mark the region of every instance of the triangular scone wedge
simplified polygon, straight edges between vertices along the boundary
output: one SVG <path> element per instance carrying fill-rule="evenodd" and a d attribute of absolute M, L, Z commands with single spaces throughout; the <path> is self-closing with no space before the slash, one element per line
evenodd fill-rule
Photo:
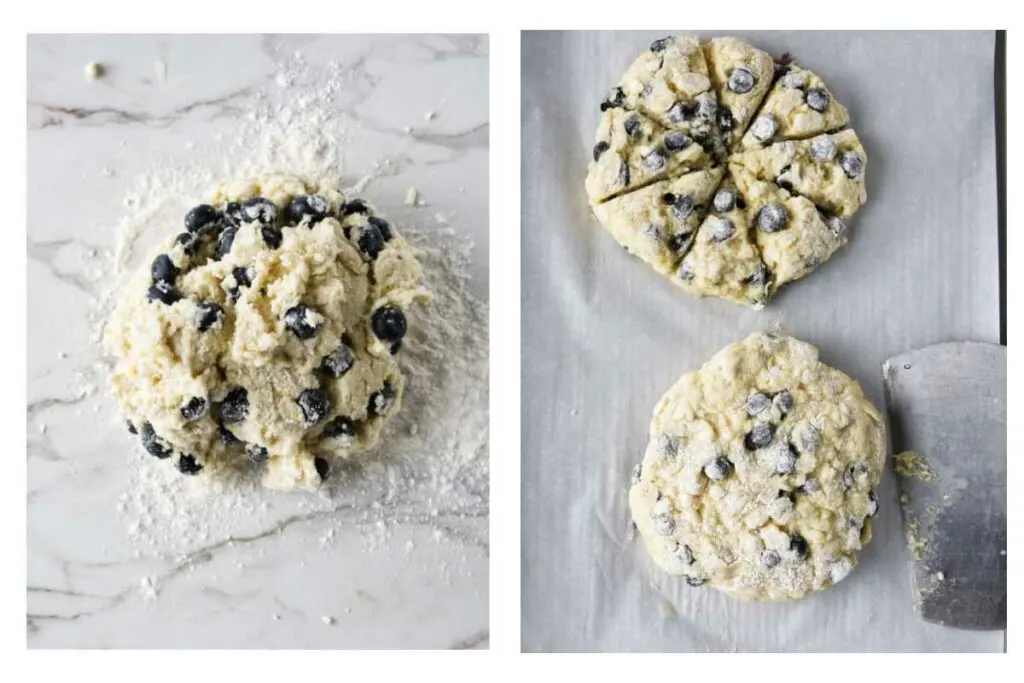
<path fill-rule="evenodd" d="M 781 140 L 805 138 L 836 130 L 846 125 L 850 121 L 847 109 L 837 102 L 820 77 L 808 70 L 791 64 L 786 73 L 777 80 L 743 138 L 741 144 L 742 149 L 760 148 Z"/>
<path fill-rule="evenodd" d="M 866 200 L 865 180 L 866 154 L 855 132 L 851 129 L 834 134 L 824 134 L 807 140 L 779 142 L 763 149 L 749 150 L 732 155 L 730 161 L 741 165 L 762 181 L 773 182 L 787 190 L 806 197 L 823 210 L 845 219 L 853 215 Z"/>
<path fill-rule="evenodd" d="M 718 106 L 717 121 L 725 146 L 730 150 L 737 146 L 751 119 L 772 85 L 774 73 L 774 61 L 770 55 L 735 37 L 713 38 L 702 46 L 712 85 L 717 95 Z"/>
<path fill-rule="evenodd" d="M 712 195 L 723 177 L 724 169 L 717 167 L 683 175 L 677 178 L 656 183 L 637 191 L 616 198 L 593 207 L 596 217 L 627 251 L 638 256 L 664 275 L 672 276 L 693 241 L 693 237 L 705 214 Z"/>
<path fill-rule="evenodd" d="M 709 166 L 712 160 L 702 147 L 681 131 L 670 131 L 638 112 L 609 107 L 603 114 L 598 130 L 586 181 L 587 192 L 592 205 L 659 180 Z"/>
<path fill-rule="evenodd" d="M 746 209 L 762 259 L 769 270 L 769 293 L 774 294 L 782 285 L 803 277 L 829 258 L 846 242 L 844 222 L 838 217 L 824 218 L 808 198 L 793 195 L 774 184 L 758 180 L 742 167 L 731 163 L 730 172 L 747 205 Z"/>
<path fill-rule="evenodd" d="M 717 140 L 715 128 L 717 106 L 703 53 L 698 39 L 691 36 L 665 37 L 653 42 L 649 49 L 634 61 L 601 108 L 621 106 L 628 110 L 637 110 L 669 129 L 682 131 L 703 145 L 712 148 Z"/>
<path fill-rule="evenodd" d="M 689 293 L 698 296 L 715 296 L 760 309 L 768 299 L 768 273 L 760 256 L 743 198 L 728 179 L 716 191 L 709 206 L 709 212 L 698 230 L 694 244 L 677 269 L 673 281 Z"/>

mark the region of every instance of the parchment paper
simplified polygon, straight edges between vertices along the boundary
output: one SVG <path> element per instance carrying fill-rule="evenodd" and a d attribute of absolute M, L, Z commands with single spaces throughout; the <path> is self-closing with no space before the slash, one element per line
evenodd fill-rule
<path fill-rule="evenodd" d="M 906 349 L 956 339 L 998 342 L 998 270 L 992 33 L 697 32 L 704 36 L 739 34 L 776 56 L 788 51 L 821 76 L 846 107 L 868 153 L 868 202 L 850 223 L 850 244 L 810 277 L 791 286 L 759 313 L 719 300 L 690 298 L 639 260 L 628 256 L 589 214 L 583 184 L 602 99 L 630 63 L 654 38 L 688 32 L 669 27 L 651 33 L 524 33 L 522 45 L 522 292 L 523 338 L 522 644 L 525 651 L 1002 651 L 1003 632 L 966 632 L 926 624 L 912 612 L 907 551 L 902 538 L 892 470 L 883 476 L 875 535 L 849 579 L 819 595 L 786 604 L 742 603 L 707 587 L 693 588 L 656 570 L 630 532 L 626 491 L 630 469 L 641 457 L 654 404 L 680 375 L 697 367 L 717 350 L 755 330 L 775 325 L 822 348 L 822 359 L 856 378 L 881 410 L 880 366 L 886 358 Z"/>

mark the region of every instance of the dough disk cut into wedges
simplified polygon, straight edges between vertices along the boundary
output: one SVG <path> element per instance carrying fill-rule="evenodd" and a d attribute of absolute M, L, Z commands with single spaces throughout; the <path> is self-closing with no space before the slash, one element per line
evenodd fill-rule
<path fill-rule="evenodd" d="M 834 252 L 846 243 L 845 225 L 839 217 L 824 218 L 811 201 L 804 197 L 796 196 L 773 184 L 758 180 L 742 167 L 731 163 L 730 172 L 747 205 L 747 213 L 752 219 L 756 241 L 763 260 L 770 272 L 770 291 L 773 295 L 781 286 L 804 276 L 831 257 Z"/>
<path fill-rule="evenodd" d="M 731 150 L 737 145 L 754 114 L 772 85 L 775 67 L 773 58 L 768 54 L 735 37 L 723 37 L 712 39 L 702 47 L 714 90 L 717 95 L 719 125 L 725 146 Z"/>
<path fill-rule="evenodd" d="M 796 599 L 843 581 L 857 563 L 857 553 L 869 540 L 878 504 L 875 492 L 883 471 L 887 440 L 881 414 L 865 397 L 859 385 L 847 375 L 820 362 L 816 347 L 793 338 L 759 332 L 718 352 L 698 370 L 682 376 L 657 403 L 649 430 L 650 439 L 641 464 L 634 469 L 629 499 L 632 516 L 649 556 L 668 574 L 683 577 L 692 586 L 707 584 L 739 599 L 769 601 Z"/>
<path fill-rule="evenodd" d="M 690 36 L 660 38 L 634 61 L 611 94 L 604 107 L 619 107 L 639 111 L 667 128 L 681 131 L 701 142 L 712 139 L 715 122 L 716 104 L 702 50 L 698 40 Z"/>
<path fill-rule="evenodd" d="M 678 267 L 680 259 L 691 246 L 693 237 L 705 214 L 712 194 L 725 172 L 719 167 L 683 175 L 673 180 L 661 181 L 642 189 L 592 207 L 599 220 L 626 250 L 638 256 L 664 275 L 671 276 Z"/>
<path fill-rule="evenodd" d="M 698 297 L 716 296 L 741 304 L 761 309 L 768 298 L 768 272 L 762 260 L 754 238 L 753 229 L 743 200 L 732 183 L 727 179 L 716 192 L 708 214 L 699 228 L 693 246 L 680 265 L 673 281 L 689 293 Z"/>
<path fill-rule="evenodd" d="M 702 147 L 681 131 L 670 131 L 642 114 L 611 107 L 604 112 L 598 130 L 586 181 L 586 188 L 592 204 L 599 203 L 618 195 L 666 178 L 709 166 L 711 159 Z"/>
<path fill-rule="evenodd" d="M 791 65 L 770 90 L 761 108 L 742 139 L 741 145 L 742 149 L 754 149 L 766 146 L 776 141 L 810 137 L 842 128 L 850 122 L 847 110 L 837 102 L 820 77 L 808 70 Z"/>
<path fill-rule="evenodd" d="M 835 134 L 823 134 L 807 140 L 777 142 L 763 149 L 748 150 L 733 155 L 729 161 L 743 166 L 760 180 L 775 183 L 807 198 L 826 211 L 845 219 L 851 217 L 866 200 L 865 177 L 867 157 L 855 132 L 849 129 Z"/>

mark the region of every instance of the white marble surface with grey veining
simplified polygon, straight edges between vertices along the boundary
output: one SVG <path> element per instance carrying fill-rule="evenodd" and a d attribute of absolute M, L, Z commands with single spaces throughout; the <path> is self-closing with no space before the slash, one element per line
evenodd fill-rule
<path fill-rule="evenodd" d="M 27 488 L 28 522 L 27 642 L 29 647 L 112 648 L 480 648 L 488 645 L 488 502 L 486 474 L 440 492 L 431 487 L 428 467 L 399 487 L 389 480 L 401 467 L 343 473 L 330 492 L 318 494 L 259 492 L 257 500 L 219 508 L 208 529 L 179 528 L 175 510 L 134 511 L 132 485 L 145 457 L 124 429 L 104 385 L 101 349 L 96 336 L 103 300 L 110 286 L 126 195 L 138 192 L 138 178 L 153 169 L 209 163 L 213 178 L 224 161 L 217 153 L 270 94 L 287 99 L 293 89 L 281 63 L 313 69 L 326 64 L 345 77 L 329 95 L 345 130 L 344 171 L 354 181 L 368 172 L 379 176 L 363 192 L 401 227 L 410 225 L 426 234 L 443 227 L 473 239 L 470 291 L 487 300 L 488 43 L 482 36 L 181 36 L 30 36 L 28 42 L 28 329 Z M 83 69 L 92 60 L 105 65 L 104 77 L 90 82 Z M 417 187 L 428 206 L 405 206 L 407 188 Z M 397 427 L 414 432 L 415 411 Z M 166 503 L 155 493 L 149 502 Z"/>

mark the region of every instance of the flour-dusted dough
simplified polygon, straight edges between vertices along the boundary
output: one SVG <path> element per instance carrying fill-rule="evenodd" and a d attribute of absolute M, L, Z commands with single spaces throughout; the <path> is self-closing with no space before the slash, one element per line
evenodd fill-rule
<path fill-rule="evenodd" d="M 693 296 L 715 296 L 761 309 L 782 285 L 807 275 L 847 242 L 845 221 L 865 202 L 866 154 L 853 130 L 842 130 L 850 117 L 817 75 L 794 64 L 776 64 L 769 54 L 733 37 L 715 38 L 703 44 L 692 36 L 659 38 L 634 62 L 601 106 L 602 116 L 585 183 L 593 214 L 620 244 Z M 676 212 L 661 197 L 736 196 L 715 211 L 711 202 L 683 203 Z M 686 193 L 668 191 L 678 181 L 689 187 Z"/>
<path fill-rule="evenodd" d="M 772 56 L 735 37 L 714 38 L 704 45 L 703 49 L 711 78 L 717 96 L 719 112 L 719 124 L 725 147 L 731 149 L 736 146 L 761 102 L 772 85 L 775 66 Z"/>
<path fill-rule="evenodd" d="M 669 130 L 638 112 L 610 107 L 603 115 L 598 131 L 586 182 L 586 187 L 592 203 L 597 203 L 665 178 L 708 166 L 711 160 L 704 149 L 683 132 Z"/>
<path fill-rule="evenodd" d="M 837 101 L 819 76 L 796 65 L 789 65 L 768 94 L 741 143 L 744 149 L 759 148 L 776 141 L 809 137 L 836 130 L 848 124 L 849 116 L 846 108 Z"/>
<path fill-rule="evenodd" d="M 878 506 L 874 492 L 883 471 L 886 439 L 882 418 L 854 380 L 819 361 L 817 348 L 791 337 L 757 333 L 716 353 L 700 370 L 685 375 L 659 400 L 650 427 L 650 441 L 628 494 L 632 516 L 648 552 L 663 570 L 696 586 L 705 582 L 737 598 L 753 600 L 783 600 L 799 598 L 843 580 L 856 563 L 856 553 L 870 540 L 872 519 Z"/>
<path fill-rule="evenodd" d="M 645 188 L 595 206 L 594 210 L 599 219 L 625 249 L 638 256 L 664 275 L 671 276 L 693 242 L 694 235 L 706 212 L 710 199 L 724 172 L 722 168 L 713 168 L 684 175 L 674 180 L 657 182 Z"/>
<path fill-rule="evenodd" d="M 278 488 L 313 488 L 326 476 L 331 458 L 345 458 L 376 445 L 385 422 L 399 409 L 405 382 L 395 358 L 406 324 L 402 311 L 430 296 L 420 287 L 421 269 L 407 243 L 367 202 L 345 196 L 330 186 L 290 176 L 274 175 L 217 188 L 208 204 L 194 209 L 185 220 L 190 229 L 160 244 L 126 289 L 105 331 L 105 345 L 117 362 L 109 385 L 148 453 L 172 459 L 183 473 L 234 468 L 247 457 L 265 468 L 264 484 Z"/>
<path fill-rule="evenodd" d="M 748 215 L 752 218 L 755 238 L 770 275 L 770 292 L 774 293 L 783 285 L 803 277 L 826 261 L 846 242 L 845 225 L 838 217 L 825 218 L 808 198 L 793 195 L 774 184 L 757 180 L 745 169 L 731 164 L 731 175 L 746 203 Z M 777 211 L 777 223 L 771 222 Z"/>
<path fill-rule="evenodd" d="M 763 149 L 748 150 L 734 155 L 730 161 L 744 167 L 760 180 L 772 182 L 808 198 L 819 207 L 844 219 L 851 217 L 866 200 L 865 177 L 867 156 L 854 130 L 845 130 L 832 135 L 824 134 L 805 140 L 780 142 Z"/>
<path fill-rule="evenodd" d="M 673 281 L 695 296 L 715 296 L 760 309 L 768 298 L 769 273 L 763 263 L 755 239 L 753 227 L 743 199 L 731 181 L 727 180 L 716 191 L 707 216 L 701 225 L 692 248 L 682 261 Z"/>

